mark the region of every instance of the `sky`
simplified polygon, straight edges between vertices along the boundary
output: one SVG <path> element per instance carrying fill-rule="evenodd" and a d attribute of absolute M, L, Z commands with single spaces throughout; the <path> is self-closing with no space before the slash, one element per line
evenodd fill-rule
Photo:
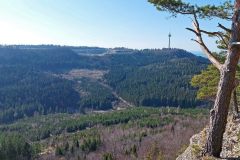
<path fill-rule="evenodd" d="M 190 40 L 196 36 L 184 28 L 191 27 L 191 18 L 188 16 L 178 16 L 178 18 L 173 18 L 167 13 L 157 11 L 155 7 L 146 0 L 0 0 L 0 44 L 51 44 L 62 45 L 85 46 L 94 46 L 111 48 L 116 47 L 123 47 L 140 49 L 147 48 L 163 48 L 168 46 L 168 35 L 170 31 L 172 35 L 172 47 L 176 48 L 180 48 L 191 51 L 200 51 L 199 46 L 194 42 Z M 216 29 L 218 18 L 213 20 L 201 21 L 201 26 L 206 29 L 213 31 Z M 206 42 L 210 49 L 216 50 L 215 41 L 205 37 Z M 211 0 L 211 3 L 218 3 L 222 0 Z M 196 2 L 201 3 L 207 2 L 204 0 L 195 0 Z M 230 22 L 220 22 L 229 27 Z"/>

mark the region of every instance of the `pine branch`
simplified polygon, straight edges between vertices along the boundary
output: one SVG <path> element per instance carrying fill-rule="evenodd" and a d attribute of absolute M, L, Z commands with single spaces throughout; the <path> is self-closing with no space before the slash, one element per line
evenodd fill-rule
<path fill-rule="evenodd" d="M 211 36 L 215 36 L 221 39 L 226 46 L 228 46 L 227 42 L 225 41 L 224 37 L 228 39 L 230 38 L 226 35 L 225 35 L 221 32 L 211 32 L 203 30 L 200 30 L 201 33 L 204 33 Z"/>
<path fill-rule="evenodd" d="M 231 33 L 232 31 L 232 30 L 226 27 L 219 23 L 218 22 L 218 27 L 226 31 L 226 32 Z"/>
<path fill-rule="evenodd" d="M 198 39 L 193 41 L 197 42 L 201 47 L 202 51 L 206 54 L 208 58 L 212 63 L 214 66 L 220 70 L 221 70 L 222 66 L 222 64 L 214 57 L 212 53 L 209 49 L 205 44 L 203 40 L 201 32 L 209 33 L 211 32 L 204 31 L 200 29 L 199 23 L 195 12 L 193 14 L 194 18 L 193 25 L 194 29 L 188 28 L 186 28 L 196 34 L 197 38 Z M 214 34 L 216 33 L 214 32 L 213 32 Z"/>

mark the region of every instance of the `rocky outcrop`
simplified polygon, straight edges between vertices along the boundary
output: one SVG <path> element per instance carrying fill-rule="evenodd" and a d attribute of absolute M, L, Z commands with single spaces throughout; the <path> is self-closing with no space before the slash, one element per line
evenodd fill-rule
<path fill-rule="evenodd" d="M 232 160 L 240 160 L 240 119 L 235 120 L 230 116 L 228 119 L 226 130 L 224 134 L 223 143 L 223 148 L 221 154 L 221 160 L 225 159 L 227 160 L 231 159 Z M 208 128 L 206 127 L 205 129 L 198 134 L 194 135 L 190 140 L 190 144 L 186 150 L 180 155 L 177 158 L 177 160 L 217 160 L 218 158 L 203 156 L 203 151 L 205 143 L 207 138 Z"/>

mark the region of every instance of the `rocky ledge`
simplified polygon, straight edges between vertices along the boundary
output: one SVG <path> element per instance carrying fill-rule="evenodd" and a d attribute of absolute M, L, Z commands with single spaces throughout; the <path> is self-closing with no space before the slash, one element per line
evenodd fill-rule
<path fill-rule="evenodd" d="M 229 116 L 227 125 L 226 130 L 224 134 L 223 144 L 223 148 L 221 154 L 221 160 L 240 160 L 240 119 L 235 120 L 230 116 Z M 211 157 L 202 155 L 205 143 L 207 138 L 208 129 L 207 127 L 204 129 L 199 133 L 193 136 L 190 140 L 190 144 L 187 148 L 182 154 L 178 156 L 176 160 L 218 160 L 218 158 Z"/>

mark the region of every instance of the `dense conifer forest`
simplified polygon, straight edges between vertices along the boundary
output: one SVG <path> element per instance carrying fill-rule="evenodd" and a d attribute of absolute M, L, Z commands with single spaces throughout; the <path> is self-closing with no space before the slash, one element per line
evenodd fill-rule
<path fill-rule="evenodd" d="M 159 50 L 155 49 L 137 50 L 126 49 L 124 48 L 110 49 L 75 47 L 43 46 L 1 46 L 0 51 L 0 123 L 9 123 L 15 120 L 36 115 L 44 115 L 52 113 L 83 113 L 87 110 L 105 110 L 113 108 L 118 104 L 119 99 L 116 94 L 131 104 L 137 106 L 145 106 L 164 107 L 168 106 L 179 107 L 192 107 L 203 103 L 196 99 L 196 90 L 190 86 L 190 81 L 194 74 L 198 73 L 207 66 L 208 61 L 183 50 L 175 49 L 167 49 Z M 81 75 L 86 73 L 85 68 L 88 72 L 97 71 L 103 74 L 99 77 Z M 73 70 L 81 70 L 80 75 L 72 75 L 68 74 Z M 100 56 L 89 56 L 89 51 L 94 55 L 102 54 Z"/>

